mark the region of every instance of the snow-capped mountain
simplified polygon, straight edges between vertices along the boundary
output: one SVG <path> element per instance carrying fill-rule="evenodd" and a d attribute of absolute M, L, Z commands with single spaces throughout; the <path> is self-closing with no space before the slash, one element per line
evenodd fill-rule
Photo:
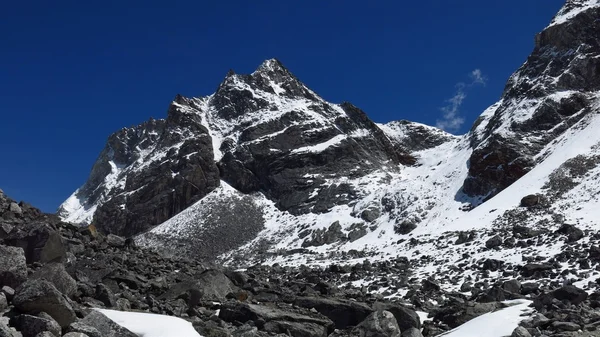
<path fill-rule="evenodd" d="M 599 212 L 600 114 L 600 1 L 569 0 L 546 28 L 535 38 L 535 47 L 529 58 L 509 79 L 500 100 L 485 110 L 467 135 L 453 136 L 433 127 L 405 121 L 376 124 L 362 111 L 349 103 L 337 104 L 326 102 L 297 79 L 277 60 L 267 60 L 251 75 L 229 73 L 213 95 L 196 98 L 175 97 L 165 120 L 152 120 L 112 135 L 93 169 L 89 180 L 62 205 L 58 214 L 67 221 L 94 224 L 105 231 L 135 237 L 138 242 L 170 253 L 217 259 L 240 267 L 257 262 L 307 264 L 352 263 L 365 258 L 383 260 L 402 255 L 416 262 L 415 274 L 422 278 L 440 278 L 446 287 L 457 287 L 466 279 L 479 277 L 480 271 L 455 267 L 491 258 L 515 265 L 525 264 L 527 256 L 553 257 L 569 242 L 547 238 L 544 244 L 501 243 L 504 250 L 487 243 L 491 237 L 512 233 L 516 225 L 551 233 L 567 223 L 586 229 L 595 228 Z M 529 195 L 534 202 L 522 207 L 520 199 Z"/>

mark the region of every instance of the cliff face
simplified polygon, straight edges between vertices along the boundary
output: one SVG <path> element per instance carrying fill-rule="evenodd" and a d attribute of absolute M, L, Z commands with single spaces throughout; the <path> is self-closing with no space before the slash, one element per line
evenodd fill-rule
<path fill-rule="evenodd" d="M 548 26 L 536 38 L 535 48 L 527 60 L 509 79 L 500 101 L 488 109 L 476 122 L 471 132 L 471 144 L 474 150 L 469 162 L 469 175 L 464 184 L 464 190 L 468 195 L 490 197 L 496 194 L 526 174 L 539 162 L 538 157 L 543 148 L 588 114 L 592 113 L 591 104 L 600 86 L 600 80 L 598 76 L 600 69 L 600 48 L 598 34 L 600 30 L 600 10 L 597 1 L 569 0 Z"/>

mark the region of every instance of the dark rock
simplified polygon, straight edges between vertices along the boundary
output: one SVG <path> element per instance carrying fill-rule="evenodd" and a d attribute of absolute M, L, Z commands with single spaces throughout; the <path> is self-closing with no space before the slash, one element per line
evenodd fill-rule
<path fill-rule="evenodd" d="M 439 321 L 447 325 L 451 328 L 457 327 L 472 319 L 482 315 L 496 310 L 502 307 L 502 304 L 498 302 L 483 303 L 463 302 L 453 302 L 439 309 L 434 316 L 434 321 Z"/>
<path fill-rule="evenodd" d="M 393 314 L 400 329 L 403 331 L 407 330 L 411 328 L 421 329 L 421 324 L 419 315 L 412 309 L 406 307 L 399 304 L 382 304 L 376 308 L 378 309 L 385 310 Z"/>
<path fill-rule="evenodd" d="M 528 195 L 522 198 L 520 204 L 523 207 L 532 207 L 538 205 L 540 202 L 540 196 L 535 194 L 531 194 L 533 195 Z"/>
<path fill-rule="evenodd" d="M 100 332 L 101 337 L 138 337 L 137 335 L 125 328 L 119 325 L 110 319 L 100 312 L 96 310 L 92 310 L 86 317 L 79 322 L 83 325 L 85 325 L 93 328 Z M 95 336 L 89 335 L 91 337 Z"/>
<path fill-rule="evenodd" d="M 229 293 L 235 293 L 238 289 L 224 273 L 218 270 L 212 269 L 205 271 L 190 281 L 186 281 L 175 284 L 170 287 L 170 289 L 159 297 L 161 299 L 175 299 L 186 293 L 193 292 L 197 293 L 200 299 L 212 301 L 223 301 Z"/>
<path fill-rule="evenodd" d="M 513 280 L 505 281 L 502 286 L 503 289 L 511 293 L 518 294 L 522 293 L 521 292 L 521 284 L 518 280 L 514 279 Z"/>
<path fill-rule="evenodd" d="M 485 244 L 486 248 L 490 249 L 498 247 L 502 244 L 502 238 L 499 236 L 497 235 L 487 240 Z"/>
<path fill-rule="evenodd" d="M 23 283 L 27 278 L 27 270 L 26 261 L 23 249 L 15 247 L 11 247 L 0 245 L 0 286 L 8 286 L 14 288 Z"/>
<path fill-rule="evenodd" d="M 511 337 L 532 337 L 532 336 L 527 329 L 521 326 L 519 326 L 512 331 Z"/>
<path fill-rule="evenodd" d="M 65 337 L 91 337 L 83 333 L 77 332 L 70 332 L 62 336 Z"/>
<path fill-rule="evenodd" d="M 1 292 L 5 295 L 8 300 L 12 300 L 13 296 L 14 298 L 15 291 L 14 289 L 8 286 L 3 286 L 1 290 Z"/>
<path fill-rule="evenodd" d="M 72 333 L 70 332 L 77 333 L 82 333 L 90 337 L 103 337 L 99 330 L 92 326 L 86 324 L 80 321 L 72 323 L 67 329 L 67 332 Z"/>
<path fill-rule="evenodd" d="M 8 302 L 5 294 L 4 293 L 0 293 L 0 313 L 8 308 Z"/>
<path fill-rule="evenodd" d="M 32 279 L 41 279 L 46 280 L 50 282 L 63 294 L 70 297 L 74 294 L 77 289 L 77 282 L 69 275 L 65 269 L 64 265 L 61 263 L 50 263 L 45 265 L 31 276 Z"/>
<path fill-rule="evenodd" d="M 53 318 L 48 316 L 41 313 L 38 317 L 29 315 L 22 315 L 18 316 L 18 325 L 19 329 L 23 335 L 23 337 L 36 337 L 40 333 L 46 331 L 50 332 L 54 336 L 61 337 L 61 328 L 57 322 Z"/>
<path fill-rule="evenodd" d="M 521 274 L 525 277 L 531 277 L 537 274 L 542 275 L 546 274 L 545 273 L 554 269 L 552 265 L 546 264 L 542 264 L 531 263 L 524 265 L 521 269 Z"/>
<path fill-rule="evenodd" d="M 224 303 L 219 313 L 219 317 L 227 322 L 233 322 L 237 321 L 243 323 L 251 321 L 255 322 L 260 321 L 265 322 L 286 322 L 312 324 L 325 327 L 328 332 L 333 331 L 333 322 L 326 317 L 317 314 L 313 314 L 308 311 L 304 311 L 300 312 L 283 310 L 279 308 L 274 307 L 243 303 L 234 303 L 229 302 Z"/>
<path fill-rule="evenodd" d="M 581 329 L 581 325 L 571 322 L 564 322 L 556 321 L 551 324 L 551 325 L 553 329 L 560 331 L 577 331 Z"/>
<path fill-rule="evenodd" d="M 400 223 L 396 223 L 394 226 L 394 232 L 397 234 L 404 235 L 408 234 L 414 230 L 415 228 L 416 230 L 417 224 L 413 221 L 409 220 L 405 220 Z"/>
<path fill-rule="evenodd" d="M 328 332 L 327 327 L 317 324 L 309 322 L 298 322 L 278 321 L 270 321 L 265 323 L 263 327 L 263 331 L 270 333 L 283 334 L 287 336 L 298 337 L 324 337 L 328 336 Z"/>
<path fill-rule="evenodd" d="M 348 301 L 311 297 L 300 297 L 295 300 L 293 305 L 309 309 L 314 309 L 318 312 L 327 317 L 333 321 L 337 329 L 345 329 L 350 326 L 355 326 L 364 320 L 373 310 L 366 305 L 361 303 Z"/>
<path fill-rule="evenodd" d="M 404 330 L 405 329 L 401 329 L 402 332 L 401 337 L 423 337 L 421 330 L 420 330 L 416 328 L 411 328 Z"/>
<path fill-rule="evenodd" d="M 61 327 L 66 327 L 70 324 L 75 321 L 76 317 L 75 313 L 71 305 L 65 297 L 56 288 L 52 283 L 44 280 L 28 280 L 17 288 L 13 302 L 14 306 L 22 312 L 30 314 L 36 314 L 40 312 L 45 312 L 51 316 L 59 323 Z"/>
<path fill-rule="evenodd" d="M 41 262 L 42 263 L 62 261 L 66 255 L 66 249 L 61 235 L 48 224 L 44 223 L 32 223 L 16 231 L 12 231 L 5 239 L 5 243 L 9 245 L 23 248 L 27 263 Z"/>
<path fill-rule="evenodd" d="M 371 207 L 367 209 L 366 209 L 361 212 L 361 218 L 367 222 L 372 222 L 376 220 L 381 214 L 381 210 L 377 207 Z"/>
<path fill-rule="evenodd" d="M 96 285 L 95 298 L 103 303 L 106 307 L 111 308 L 116 306 L 116 300 L 114 295 L 112 291 L 105 285 L 101 283 L 100 283 Z"/>
<path fill-rule="evenodd" d="M 376 311 L 371 314 L 363 321 L 352 330 L 352 334 L 355 335 L 367 337 L 401 337 L 401 331 L 393 314 L 387 311 Z"/>
<path fill-rule="evenodd" d="M 566 301 L 574 305 L 578 305 L 587 299 L 588 295 L 586 291 L 571 285 L 567 285 L 553 291 L 552 293 L 553 297 L 561 301 Z"/>
<path fill-rule="evenodd" d="M 343 233 L 342 228 L 339 222 L 340 221 L 336 221 L 330 225 L 327 230 L 323 229 L 319 229 L 314 231 L 311 238 L 304 241 L 301 247 L 320 246 L 334 243 L 346 238 L 345 234 Z"/>
<path fill-rule="evenodd" d="M 107 242 L 109 246 L 116 247 L 124 247 L 125 245 L 126 239 L 122 237 L 112 234 L 108 234 L 106 237 L 106 242 Z"/>
<path fill-rule="evenodd" d="M 572 225 L 567 224 L 563 224 L 557 231 L 557 233 L 565 235 L 567 235 L 567 242 L 575 242 L 579 240 L 584 237 L 584 232 L 580 229 Z"/>

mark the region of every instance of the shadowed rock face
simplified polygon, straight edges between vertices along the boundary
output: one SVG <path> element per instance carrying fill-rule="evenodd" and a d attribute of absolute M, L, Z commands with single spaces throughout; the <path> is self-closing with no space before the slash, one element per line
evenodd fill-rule
<path fill-rule="evenodd" d="M 597 19 L 600 15 L 599 8 L 591 8 L 581 12 L 569 20 L 562 22 L 560 16 L 582 7 L 582 1 L 568 1 L 552 24 L 537 36 L 535 48 L 525 63 L 509 79 L 500 102 L 488 110 L 474 125 L 472 131 L 472 145 L 474 150 L 469 163 L 469 175 L 464 184 L 464 192 L 472 196 L 493 196 L 527 173 L 535 164 L 534 156 L 547 144 L 592 111 L 588 106 L 592 92 L 600 89 L 600 57 L 600 44 L 597 33 L 600 29 L 600 23 Z"/>
<path fill-rule="evenodd" d="M 136 127 L 123 129 L 110 136 L 106 146 L 97 160 L 86 184 L 71 197 L 81 200 L 83 210 L 90 210 L 88 218 L 74 218 L 67 202 L 60 207 L 58 214 L 72 222 L 88 223 L 92 221 L 102 231 L 128 236 L 144 231 L 168 219 L 201 198 L 219 185 L 219 172 L 214 159 L 212 141 L 199 116 L 187 112 L 182 104 L 186 104 L 186 98 L 178 96 L 169 108 L 167 120 L 151 120 Z"/>

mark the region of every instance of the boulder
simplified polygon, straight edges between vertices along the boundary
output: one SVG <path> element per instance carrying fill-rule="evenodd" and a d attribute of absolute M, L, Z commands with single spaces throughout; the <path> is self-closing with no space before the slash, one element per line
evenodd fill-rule
<path fill-rule="evenodd" d="M 412 309 L 406 307 L 399 304 L 390 304 L 392 303 L 380 304 L 378 303 L 375 307 L 378 309 L 387 311 L 393 314 L 402 332 L 411 328 L 421 329 L 421 323 L 419 315 Z"/>
<path fill-rule="evenodd" d="M 511 337 L 532 337 L 532 336 L 527 329 L 521 326 L 519 326 L 512 331 Z"/>
<path fill-rule="evenodd" d="M 75 321 L 76 317 L 74 310 L 64 295 L 59 292 L 53 284 L 48 281 L 32 279 L 27 281 L 17 288 L 13 301 L 13 305 L 20 311 L 27 314 L 37 314 L 44 311 L 57 321 L 61 327 L 66 327 L 70 324 Z"/>
<path fill-rule="evenodd" d="M 313 313 L 307 310 L 300 311 L 289 308 L 289 310 L 285 310 L 275 307 L 244 303 L 225 302 L 219 313 L 219 318 L 227 322 L 253 322 L 258 325 L 262 324 L 266 326 L 267 323 L 272 322 L 267 326 L 274 331 L 282 327 L 290 327 L 295 329 L 305 325 L 311 326 L 310 330 L 317 331 L 322 331 L 314 328 L 317 326 L 325 327 L 325 332 L 332 332 L 335 324 L 328 318 L 318 314 Z"/>
<path fill-rule="evenodd" d="M 33 279 L 42 279 L 46 280 L 50 282 L 63 294 L 70 297 L 74 294 L 77 289 L 77 282 L 69 275 L 65 269 L 64 264 L 60 263 L 50 263 L 45 265 L 37 271 L 30 277 Z"/>
<path fill-rule="evenodd" d="M 25 256 L 22 248 L 0 245 L 0 286 L 7 286 L 15 288 L 24 282 L 27 278 L 27 269 Z"/>
<path fill-rule="evenodd" d="M 423 337 L 421 330 L 418 329 L 413 327 L 406 330 L 402 330 L 402 332 L 401 337 Z"/>
<path fill-rule="evenodd" d="M 33 223 L 27 225 L 20 229 L 11 231 L 9 235 L 5 238 L 5 243 L 9 245 L 23 248 L 27 262 L 28 263 L 40 262 L 45 263 L 49 262 L 60 261 L 64 259 L 66 255 L 66 249 L 61 235 L 48 224 L 44 223 Z"/>
<path fill-rule="evenodd" d="M 401 331 L 393 314 L 388 311 L 375 311 L 369 315 L 366 319 L 354 328 L 351 333 L 353 335 L 363 337 L 401 337 Z"/>
<path fill-rule="evenodd" d="M 51 333 L 54 336 L 61 337 L 61 327 L 53 318 L 46 314 L 42 312 L 37 317 L 35 316 L 25 314 L 18 316 L 17 323 L 19 329 L 23 335 L 23 337 L 35 337 L 39 334 L 46 331 Z"/>
<path fill-rule="evenodd" d="M 309 309 L 313 309 L 332 320 L 334 323 L 336 329 L 345 329 L 350 326 L 354 326 L 360 323 L 369 315 L 374 311 L 368 306 L 362 303 L 342 300 L 338 300 L 315 297 L 299 297 L 294 301 L 294 305 Z"/>
<path fill-rule="evenodd" d="M 109 246 L 116 247 L 124 247 L 125 245 L 126 239 L 120 236 L 119 236 L 112 234 L 108 234 L 106 237 L 106 241 Z"/>
<path fill-rule="evenodd" d="M 493 237 L 486 241 L 485 246 L 486 244 L 486 248 L 490 249 L 498 247 L 502 244 L 502 238 L 499 236 L 497 235 Z"/>
<path fill-rule="evenodd" d="M 70 332 L 62 336 L 65 337 L 91 337 L 83 333 L 75 332 Z"/>
<path fill-rule="evenodd" d="M 520 203 L 521 207 L 532 207 L 538 205 L 540 202 L 540 196 L 535 194 L 531 194 L 533 195 L 528 195 L 522 198 Z"/>
<path fill-rule="evenodd" d="M 80 321 L 79 322 L 75 322 L 70 325 L 67 329 L 67 332 L 72 333 L 81 333 L 86 335 L 90 337 L 103 337 L 99 330 L 95 328 Z"/>
<path fill-rule="evenodd" d="M 210 269 L 205 271 L 196 277 L 193 280 L 181 282 L 171 286 L 169 290 L 158 298 L 161 299 L 175 299 L 184 294 L 192 292 L 199 295 L 199 299 L 210 301 L 224 301 L 229 293 L 235 293 L 238 289 L 226 275 L 221 271 L 214 269 Z"/>
<path fill-rule="evenodd" d="M 95 329 L 99 332 L 101 337 L 139 337 L 129 330 L 119 325 L 100 312 L 96 310 L 92 310 L 86 317 L 79 322 L 82 324 L 91 327 Z M 89 335 L 91 337 L 95 336 Z"/>

